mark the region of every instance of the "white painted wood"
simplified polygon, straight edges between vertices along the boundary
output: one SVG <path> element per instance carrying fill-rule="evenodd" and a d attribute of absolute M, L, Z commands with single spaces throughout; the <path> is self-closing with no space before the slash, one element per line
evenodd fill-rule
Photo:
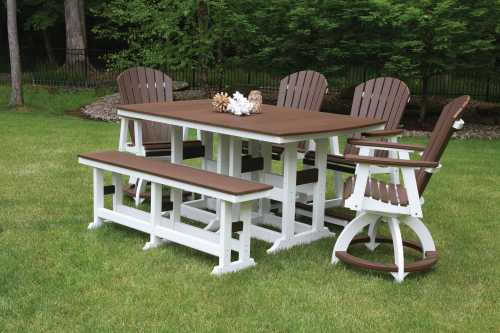
<path fill-rule="evenodd" d="M 142 122 L 140 119 L 134 119 L 134 139 L 135 143 L 136 155 L 143 156 L 145 156 L 145 150 L 143 144 Z"/>
<path fill-rule="evenodd" d="M 283 153 L 283 179 L 282 221 L 282 232 L 284 240 L 289 240 L 293 237 L 295 233 L 294 229 L 295 215 L 296 184 L 297 162 L 297 142 L 285 144 L 285 149 Z"/>
<path fill-rule="evenodd" d="M 388 223 L 392 238 L 393 242 L 394 258 L 394 262 L 398 268 L 398 272 L 391 272 L 391 274 L 395 279 L 395 281 L 399 283 L 402 282 L 408 273 L 405 273 L 404 268 L 404 252 L 401 233 L 398 219 L 394 218 L 391 218 Z"/>
<path fill-rule="evenodd" d="M 160 184 L 154 183 L 151 186 L 151 207 L 150 220 L 151 226 L 150 241 L 145 244 L 142 250 L 147 250 L 158 247 L 161 243 L 161 239 L 157 236 L 157 232 L 156 230 L 158 226 L 161 217 L 162 203 L 162 189 Z"/>
<path fill-rule="evenodd" d="M 241 247 L 239 251 L 239 261 L 246 261 L 250 260 L 250 256 L 251 236 L 250 228 L 252 217 L 252 210 L 251 204 L 252 203 L 248 202 L 241 205 L 240 210 L 240 214 L 241 220 L 243 224 L 243 229 L 239 236 L 240 244 Z"/>
<path fill-rule="evenodd" d="M 320 231 L 324 229 L 325 206 L 326 176 L 326 163 L 327 159 L 328 139 L 316 139 L 316 147 L 315 166 L 318 170 L 318 179 L 314 186 L 313 204 L 312 223 L 312 231 Z"/>
<path fill-rule="evenodd" d="M 122 117 L 120 121 L 120 129 L 119 142 L 119 146 L 118 144 L 119 151 L 126 151 L 128 146 L 128 128 L 129 120 L 128 118 L 124 118 Z"/>
<path fill-rule="evenodd" d="M 88 229 L 92 230 L 93 229 L 97 229 L 103 225 L 103 218 L 99 214 L 99 210 L 104 207 L 104 187 L 103 170 L 98 168 L 93 168 L 93 196 L 94 200 L 93 205 L 93 222 L 88 225 Z"/>
<path fill-rule="evenodd" d="M 231 261 L 231 252 L 230 243 L 232 231 L 232 208 L 231 204 L 225 201 L 221 202 L 220 222 L 219 237 L 220 237 L 219 250 L 219 267 L 224 267 L 228 265 Z"/>
<path fill-rule="evenodd" d="M 331 263 L 334 264 L 338 263 L 339 261 L 335 254 L 338 251 L 347 251 L 348 248 L 353 238 L 357 235 L 368 225 L 374 222 L 378 218 L 376 215 L 364 212 L 363 212 L 349 223 L 342 231 L 338 237 L 333 250 Z"/>
<path fill-rule="evenodd" d="M 114 173 L 112 173 L 112 183 L 114 187 L 115 191 L 113 195 L 113 206 L 115 210 L 118 205 L 122 205 L 123 201 L 123 178 L 120 174 Z"/>

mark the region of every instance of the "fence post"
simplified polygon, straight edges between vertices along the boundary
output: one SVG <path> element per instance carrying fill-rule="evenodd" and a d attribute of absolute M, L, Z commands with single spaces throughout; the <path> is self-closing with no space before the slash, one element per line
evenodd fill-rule
<path fill-rule="evenodd" d="M 191 85 L 194 89 L 195 85 L 196 73 L 196 70 L 193 66 L 192 71 Z"/>

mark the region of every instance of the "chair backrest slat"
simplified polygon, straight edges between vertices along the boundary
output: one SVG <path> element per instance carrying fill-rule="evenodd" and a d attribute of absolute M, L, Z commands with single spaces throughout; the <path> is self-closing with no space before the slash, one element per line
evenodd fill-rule
<path fill-rule="evenodd" d="M 390 77 L 381 77 L 366 81 L 360 84 L 355 88 L 351 110 L 351 116 L 385 120 L 386 124 L 385 129 L 394 129 L 398 128 L 403 113 L 409 100 L 410 94 L 410 90 L 404 82 L 398 79 Z M 357 149 L 347 144 L 343 153 L 357 154 Z M 386 156 L 386 152 L 381 151 L 377 151 L 376 156 Z"/>
<path fill-rule="evenodd" d="M 308 70 L 294 73 L 282 79 L 280 83 L 277 106 L 280 106 L 294 108 L 302 110 L 319 111 L 328 86 L 326 78 L 321 74 L 317 72 Z"/>
<path fill-rule="evenodd" d="M 426 161 L 439 162 L 446 147 L 454 131 L 453 125 L 455 121 L 459 119 L 470 100 L 470 96 L 462 96 L 454 99 L 444 107 L 431 135 L 426 148 L 422 155 L 421 160 Z M 416 170 L 416 176 L 419 194 L 422 195 L 432 175 L 432 173 L 425 172 L 425 169 Z"/>
<path fill-rule="evenodd" d="M 119 75 L 117 79 L 118 89 L 122 104 L 154 103 L 173 101 L 172 84 L 172 79 L 161 71 L 143 67 L 134 67 L 126 70 Z M 170 142 L 170 133 L 168 125 L 147 121 L 143 121 L 143 142 Z M 133 123 L 130 123 L 129 129 L 133 142 L 134 136 Z"/>

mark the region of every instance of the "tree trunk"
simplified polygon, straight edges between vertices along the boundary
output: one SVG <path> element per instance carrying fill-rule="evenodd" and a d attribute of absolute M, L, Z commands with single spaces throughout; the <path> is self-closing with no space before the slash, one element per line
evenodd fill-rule
<path fill-rule="evenodd" d="M 421 103 L 419 115 L 418 122 L 422 128 L 423 128 L 428 107 L 428 85 L 429 77 L 424 75 L 422 79 L 422 103 Z"/>
<path fill-rule="evenodd" d="M 42 35 L 45 48 L 48 59 L 50 65 L 54 65 L 56 64 L 54 52 L 50 38 L 48 31 L 45 29 L 43 30 L 42 31 Z"/>
<path fill-rule="evenodd" d="M 85 54 L 86 44 L 84 28 L 84 24 L 81 20 L 85 13 L 81 13 L 84 5 L 84 0 L 64 0 L 65 17 L 66 39 L 66 65 L 84 64 L 86 60 Z"/>
<path fill-rule="evenodd" d="M 16 0 L 7 0 L 7 24 L 9 47 L 11 74 L 11 85 L 12 87 L 9 105 L 12 106 L 23 106 L 22 78 L 21 63 L 19 45 L 17 25 L 17 17 Z"/>

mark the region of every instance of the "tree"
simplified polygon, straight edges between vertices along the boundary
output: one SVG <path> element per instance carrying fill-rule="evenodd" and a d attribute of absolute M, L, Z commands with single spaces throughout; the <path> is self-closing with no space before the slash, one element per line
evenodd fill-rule
<path fill-rule="evenodd" d="M 395 29 L 399 32 L 394 42 L 394 49 L 385 66 L 387 71 L 403 76 L 413 78 L 420 78 L 422 83 L 421 89 L 422 103 L 419 118 L 419 123 L 423 124 L 427 111 L 430 79 L 434 76 L 447 73 L 457 68 L 492 67 L 495 58 L 492 52 L 494 48 L 494 30 L 497 24 L 490 24 L 496 22 L 497 8 L 490 8 L 492 2 L 488 0 L 469 1 L 465 0 L 425 0 L 409 2 L 404 0 L 395 0 L 390 7 L 392 11 L 388 14 Z"/>
<path fill-rule="evenodd" d="M 12 86 L 9 106 L 23 106 L 22 76 L 20 54 L 17 24 L 17 11 L 16 0 L 7 0 L 7 24 L 9 47 L 11 74 L 11 86 Z"/>
<path fill-rule="evenodd" d="M 50 64 L 55 64 L 55 57 L 52 45 L 51 36 L 51 29 L 55 27 L 59 22 L 63 13 L 63 9 L 58 0 L 23 0 L 22 4 L 23 8 L 23 15 L 25 18 L 24 28 L 28 31 L 40 32 L 42 37 L 47 56 Z"/>
<path fill-rule="evenodd" d="M 87 47 L 86 33 L 85 16 L 84 10 L 85 6 L 84 0 L 65 0 L 64 3 L 65 23 L 66 33 L 66 65 L 72 65 L 86 62 L 86 58 L 85 51 Z"/>

